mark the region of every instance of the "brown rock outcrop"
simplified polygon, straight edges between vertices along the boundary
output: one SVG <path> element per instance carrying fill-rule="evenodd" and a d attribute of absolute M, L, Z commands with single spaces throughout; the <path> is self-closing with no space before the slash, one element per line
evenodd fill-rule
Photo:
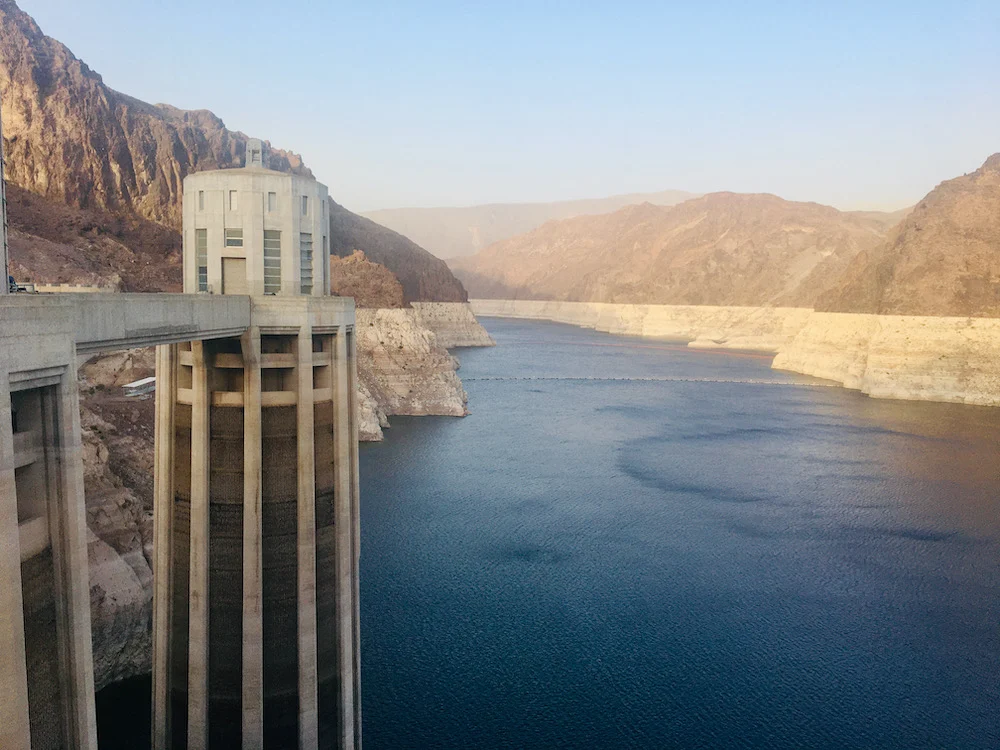
<path fill-rule="evenodd" d="M 18 281 L 91 285 L 123 291 L 181 291 L 181 232 L 145 219 L 127 214 L 117 216 L 99 209 L 81 209 L 64 205 L 10 184 L 7 191 L 11 231 L 9 239 L 11 272 Z"/>
<path fill-rule="evenodd" d="M 975 172 L 943 182 L 930 192 L 891 233 L 886 241 L 859 254 L 834 289 L 819 298 L 816 309 L 824 311 L 886 314 L 1000 317 L 1000 157 L 1000 153 L 993 155 Z"/>
<path fill-rule="evenodd" d="M 352 255 L 341 258 L 337 257 L 331 258 L 331 289 L 334 294 L 347 297 L 353 297 L 357 308 L 401 308 L 405 305 L 402 287 L 395 275 L 383 265 L 369 261 L 362 251 L 355 251 Z"/>
<path fill-rule="evenodd" d="M 445 262 L 435 257 L 405 237 L 370 220 L 352 213 L 330 199 L 330 219 L 331 253 L 342 257 L 351 255 L 358 249 L 362 250 L 368 259 L 386 267 L 395 274 L 403 288 L 405 302 L 422 301 L 465 302 L 468 298 L 466 291 Z"/>
<path fill-rule="evenodd" d="M 151 105 L 115 91 L 104 84 L 103 79 L 61 43 L 43 34 L 35 21 L 11 0 L 0 0 L 0 88 L 8 180 L 33 192 L 71 206 L 130 212 L 171 227 L 179 227 L 183 177 L 189 172 L 240 165 L 247 136 L 227 129 L 219 118 L 207 111 L 188 112 L 166 105 Z M 309 173 L 297 155 L 272 149 L 271 164 L 277 169 Z"/>

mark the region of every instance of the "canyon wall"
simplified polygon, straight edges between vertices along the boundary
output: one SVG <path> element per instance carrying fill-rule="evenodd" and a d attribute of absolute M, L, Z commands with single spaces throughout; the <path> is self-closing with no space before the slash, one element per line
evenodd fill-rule
<path fill-rule="evenodd" d="M 942 317 L 813 312 L 798 335 L 776 355 L 772 367 L 830 379 L 874 397 L 963 403 L 1000 407 L 1000 318 Z"/>
<path fill-rule="evenodd" d="M 356 310 L 357 362 L 359 381 L 359 431 L 362 440 L 382 440 L 382 427 L 388 426 L 387 417 L 394 415 L 420 416 L 425 415 L 462 416 L 466 414 L 467 395 L 457 374 L 458 362 L 437 340 L 435 334 L 421 324 L 414 309 L 361 309 Z"/>
<path fill-rule="evenodd" d="M 495 300 L 471 300 L 471 306 L 476 315 L 551 320 L 618 334 L 688 340 L 690 346 L 770 351 L 776 354 L 771 367 L 832 380 L 873 397 L 950 402 L 1000 407 L 1000 318 L 911 316 L 818 312 L 803 308 L 710 307 Z"/>
<path fill-rule="evenodd" d="M 466 347 L 484 347 L 495 346 L 495 342 L 486 330 L 478 323 L 469 303 L 425 302 L 413 302 L 412 306 L 420 323 L 435 334 L 438 344 L 447 349 Z"/>
<path fill-rule="evenodd" d="M 518 300 L 470 300 L 475 315 L 549 320 L 577 325 L 615 334 L 685 340 L 698 347 L 746 349 L 776 352 L 794 338 L 804 326 L 812 311 L 807 308 L 780 308 L 628 304 Z"/>

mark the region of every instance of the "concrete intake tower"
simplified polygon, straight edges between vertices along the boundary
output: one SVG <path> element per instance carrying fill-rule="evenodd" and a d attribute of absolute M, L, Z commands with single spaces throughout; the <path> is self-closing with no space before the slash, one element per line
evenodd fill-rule
<path fill-rule="evenodd" d="M 249 142 L 245 168 L 191 174 L 184 181 L 184 292 L 248 295 L 251 327 L 228 338 L 158 346 L 156 407 L 153 722 L 154 748 L 361 748 L 358 600 L 359 525 L 354 320 L 353 300 L 329 296 L 329 251 L 326 188 L 312 179 L 269 171 L 261 142 Z"/>

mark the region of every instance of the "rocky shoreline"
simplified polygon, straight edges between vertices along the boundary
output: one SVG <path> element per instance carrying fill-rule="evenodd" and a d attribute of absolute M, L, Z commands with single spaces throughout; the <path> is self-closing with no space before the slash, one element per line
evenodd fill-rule
<path fill-rule="evenodd" d="M 805 308 L 728 307 L 648 305 L 522 300 L 470 300 L 475 315 L 550 320 L 617 334 L 686 340 L 691 347 L 745 349 L 775 353 L 773 368 L 829 379 L 873 397 L 1000 406 L 1000 318 L 909 316 L 818 312 Z"/>

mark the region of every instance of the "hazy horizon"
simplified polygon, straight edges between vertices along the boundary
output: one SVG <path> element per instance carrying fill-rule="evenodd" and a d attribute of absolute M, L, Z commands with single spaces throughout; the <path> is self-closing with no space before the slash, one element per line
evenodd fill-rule
<path fill-rule="evenodd" d="M 147 101 L 213 111 L 230 127 L 299 153 L 339 203 L 357 211 L 565 201 L 668 190 L 761 192 L 853 210 L 895 210 L 912 205 L 941 181 L 975 170 L 999 147 L 1000 100 L 994 95 L 1000 63 L 1000 5 L 983 2 L 869 5 L 847 2 L 834 10 L 776 3 L 749 8 L 722 3 L 669 9 L 653 3 L 598 3 L 584 8 L 565 2 L 474 7 L 459 3 L 336 5 L 313 9 L 300 0 L 283 3 L 280 18 L 261 0 L 207 7 L 188 0 L 156 6 L 120 0 L 21 0 L 18 5 L 115 89 Z"/>

